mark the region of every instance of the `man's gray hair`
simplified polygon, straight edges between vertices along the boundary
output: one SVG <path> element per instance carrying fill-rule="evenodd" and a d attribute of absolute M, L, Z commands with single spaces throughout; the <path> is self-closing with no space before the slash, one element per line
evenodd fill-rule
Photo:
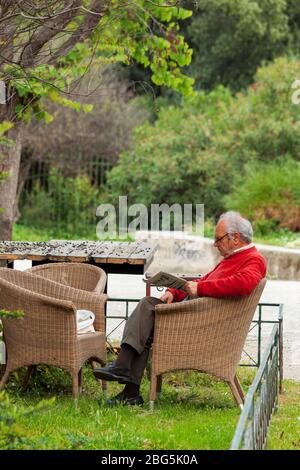
<path fill-rule="evenodd" d="M 224 213 L 219 217 L 219 221 L 224 220 L 228 234 L 230 235 L 236 232 L 240 233 L 241 240 L 247 243 L 251 243 L 253 235 L 253 231 L 251 223 L 246 219 L 242 217 L 240 213 L 233 211 L 229 211 Z"/>

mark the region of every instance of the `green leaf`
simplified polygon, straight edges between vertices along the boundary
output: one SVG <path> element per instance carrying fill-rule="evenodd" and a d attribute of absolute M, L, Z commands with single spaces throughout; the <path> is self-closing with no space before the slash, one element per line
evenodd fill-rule
<path fill-rule="evenodd" d="M 192 16 L 193 12 L 193 11 L 182 8 L 180 8 L 172 7 L 175 8 L 177 12 L 175 16 L 176 16 L 176 18 L 180 20 L 184 20 Z"/>
<path fill-rule="evenodd" d="M 83 104 L 82 107 L 84 112 L 88 113 L 92 111 L 93 109 L 93 105 L 91 104 Z"/>
<path fill-rule="evenodd" d="M 15 110 L 18 115 L 21 115 L 23 112 L 25 108 L 25 106 L 21 104 L 17 104 L 15 107 Z"/>

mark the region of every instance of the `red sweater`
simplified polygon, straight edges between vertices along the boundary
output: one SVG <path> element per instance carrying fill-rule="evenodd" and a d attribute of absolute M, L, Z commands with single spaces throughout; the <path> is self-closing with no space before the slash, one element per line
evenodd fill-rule
<path fill-rule="evenodd" d="M 224 259 L 210 272 L 199 279 L 193 281 L 198 283 L 197 289 L 199 297 L 216 297 L 216 298 L 249 295 L 262 278 L 266 277 L 266 260 L 258 251 L 255 247 L 254 247 L 235 253 Z M 170 288 L 169 290 L 174 296 L 174 302 L 178 302 L 184 299 L 188 295 L 180 290 Z"/>

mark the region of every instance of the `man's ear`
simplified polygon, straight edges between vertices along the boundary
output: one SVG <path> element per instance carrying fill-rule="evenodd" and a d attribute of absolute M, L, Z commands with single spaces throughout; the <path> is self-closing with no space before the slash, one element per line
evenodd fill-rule
<path fill-rule="evenodd" d="M 239 232 L 235 232 L 233 233 L 234 239 L 234 241 L 240 242 L 241 241 L 241 237 Z"/>

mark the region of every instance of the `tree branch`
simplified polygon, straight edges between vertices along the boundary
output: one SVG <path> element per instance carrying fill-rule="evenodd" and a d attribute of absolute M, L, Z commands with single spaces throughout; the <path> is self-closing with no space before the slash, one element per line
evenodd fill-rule
<path fill-rule="evenodd" d="M 36 30 L 31 39 L 25 47 L 22 52 L 20 58 L 20 65 L 25 67 L 29 67 L 34 65 L 34 61 L 37 55 L 42 48 L 46 44 L 53 38 L 58 34 L 58 30 L 62 31 L 71 20 L 75 18 L 78 13 L 78 10 L 81 6 L 83 0 L 74 0 L 72 3 L 72 7 L 62 13 L 61 16 L 53 18 L 49 21 L 45 21 L 43 25 Z M 66 1 L 63 3 L 66 5 Z"/>
<path fill-rule="evenodd" d="M 82 23 L 79 27 L 77 31 L 66 41 L 61 46 L 51 57 L 48 63 L 53 65 L 57 60 L 60 57 L 66 54 L 74 47 L 76 43 L 80 42 L 90 35 L 91 31 L 97 26 L 101 18 L 104 14 L 104 11 L 106 7 L 107 1 L 103 0 L 94 0 L 93 4 L 90 11 L 86 14 L 84 19 Z"/>

